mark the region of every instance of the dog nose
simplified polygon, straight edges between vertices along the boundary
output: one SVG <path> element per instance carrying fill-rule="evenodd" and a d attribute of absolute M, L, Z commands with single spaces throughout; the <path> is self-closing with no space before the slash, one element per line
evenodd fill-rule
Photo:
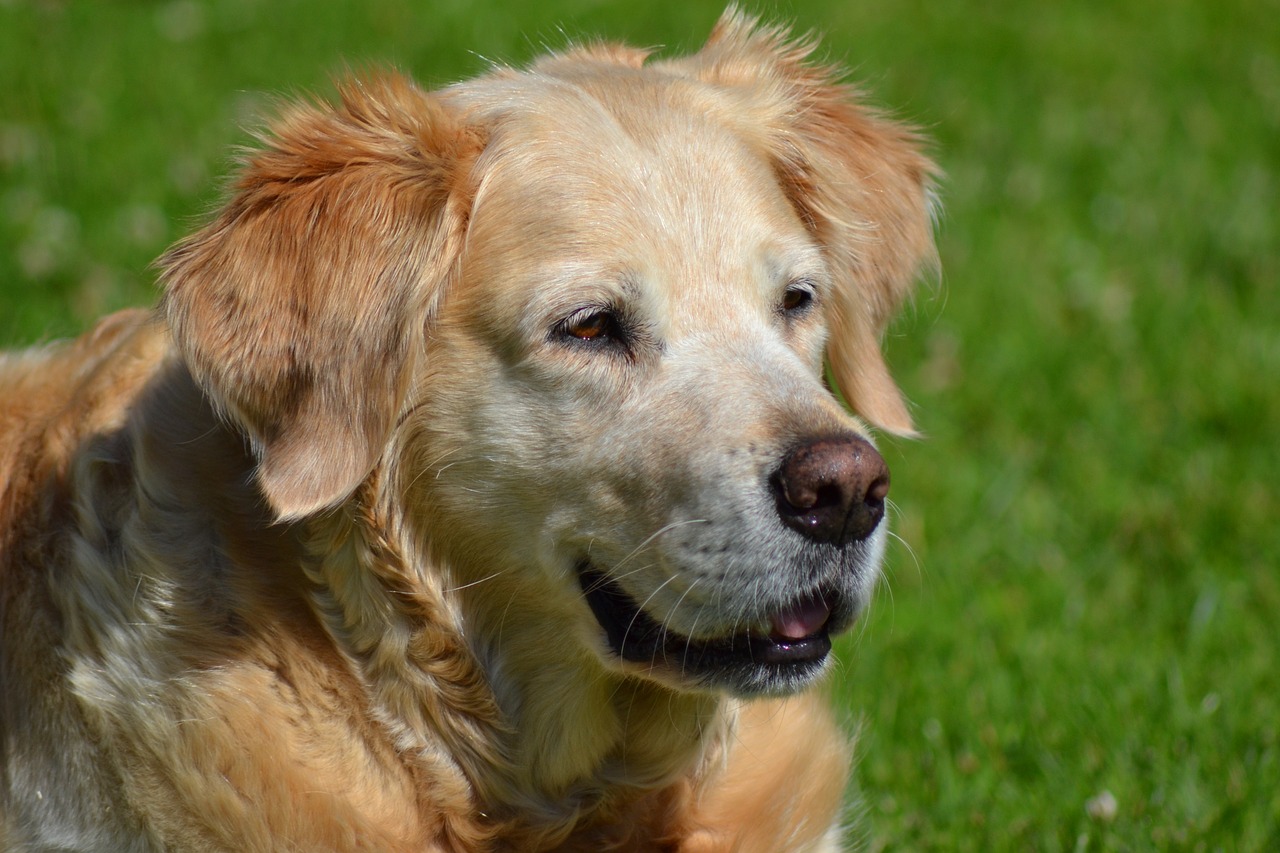
<path fill-rule="evenodd" d="M 873 532 L 882 519 L 890 480 L 888 468 L 880 454 L 864 438 L 849 435 L 811 441 L 789 451 L 772 479 L 777 496 L 779 514 L 783 522 L 809 539 L 819 542 L 844 545 L 864 539 Z"/>

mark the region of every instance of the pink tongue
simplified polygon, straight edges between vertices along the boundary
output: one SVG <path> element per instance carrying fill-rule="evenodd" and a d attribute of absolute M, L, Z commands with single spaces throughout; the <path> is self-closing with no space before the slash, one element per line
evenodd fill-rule
<path fill-rule="evenodd" d="M 825 626 L 830 614 L 829 608 L 820 599 L 814 598 L 799 603 L 774 616 L 772 620 L 772 634 L 775 638 L 787 640 L 800 640 L 816 634 Z"/>

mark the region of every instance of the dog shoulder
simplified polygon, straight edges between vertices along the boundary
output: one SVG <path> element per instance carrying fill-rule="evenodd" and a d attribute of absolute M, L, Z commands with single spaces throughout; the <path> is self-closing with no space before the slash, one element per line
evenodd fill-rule
<path fill-rule="evenodd" d="M 0 656 L 0 737 L 9 747 L 1 752 L 0 848 L 65 844 L 70 849 L 133 849 L 143 836 L 176 849 L 275 849 L 288 838 L 300 849 L 427 849 L 448 815 L 472 804 L 456 805 L 441 791 L 424 817 L 415 779 L 381 726 L 360 703 L 362 685 L 314 622 L 295 539 L 287 525 L 272 525 L 248 474 L 253 465 L 242 438 L 223 423 L 174 353 L 168 329 L 149 311 L 110 316 L 81 338 L 6 355 L 0 361 Z"/>
<path fill-rule="evenodd" d="M 151 323 L 151 312 L 136 309 L 118 312 L 99 321 L 91 331 L 72 341 L 55 343 L 0 354 L 0 482 L 8 483 L 7 475 L 18 461 L 19 453 L 30 454 L 23 440 L 48 431 L 56 418 L 80 431 L 98 427 L 122 410 L 120 404 L 151 371 L 163 348 L 161 330 Z"/>

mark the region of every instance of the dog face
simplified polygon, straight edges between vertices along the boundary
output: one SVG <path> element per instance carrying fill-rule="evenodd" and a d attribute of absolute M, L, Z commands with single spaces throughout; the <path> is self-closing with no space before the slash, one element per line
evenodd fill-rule
<path fill-rule="evenodd" d="M 237 201 L 220 220 L 167 260 L 172 324 L 196 376 L 256 444 L 263 492 L 282 518 L 301 517 L 339 502 L 377 465 L 391 466 L 406 512 L 455 578 L 482 657 L 512 623 L 544 622 L 568 652 L 684 690 L 725 689 L 743 695 L 796 690 L 823 670 L 833 633 L 850 626 L 873 585 L 886 534 L 881 519 L 889 475 L 860 421 L 846 414 L 823 382 L 827 362 L 850 403 L 867 421 L 905 433 L 911 424 L 878 350 L 878 336 L 930 246 L 927 197 L 930 169 L 908 133 L 865 112 L 777 35 L 728 18 L 701 54 L 656 64 L 634 51 L 596 48 L 554 57 L 526 72 L 501 71 L 433 97 L 396 81 L 349 89 L 337 114 L 300 113 L 283 123 L 271 153 L 251 164 Z"/>
<path fill-rule="evenodd" d="M 578 609 L 603 657 L 679 682 L 749 692 L 790 688 L 815 674 L 829 649 L 828 633 L 848 625 L 870 589 L 883 541 L 883 526 L 818 534 L 816 517 L 798 525 L 779 484 L 787 454 L 826 438 L 835 443 L 826 465 L 852 464 L 843 449 L 884 470 L 859 425 L 841 410 L 821 381 L 834 274 L 765 161 L 697 109 L 658 104 L 664 92 L 631 112 L 570 91 L 524 93 L 527 114 L 509 118 L 508 132 L 494 143 L 474 212 L 456 293 L 444 305 L 427 363 L 449 365 L 449 374 L 433 376 L 418 412 L 440 424 L 466 424 L 466 443 L 433 441 L 424 456 L 443 460 L 414 502 L 449 508 L 445 527 L 513 546 L 497 563 L 533 562 L 555 596 L 586 599 Z M 864 489 L 861 496 L 839 496 L 842 525 L 870 500 L 879 514 L 884 494 L 865 494 L 885 473 L 850 472 L 844 483 L 836 470 L 823 480 L 834 491 Z"/>

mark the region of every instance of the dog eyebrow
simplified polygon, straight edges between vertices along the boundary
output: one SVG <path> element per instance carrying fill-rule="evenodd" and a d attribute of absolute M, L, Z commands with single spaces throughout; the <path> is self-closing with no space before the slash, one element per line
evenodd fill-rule
<path fill-rule="evenodd" d="M 549 314 L 564 313 L 589 305 L 620 309 L 643 300 L 645 294 L 644 277 L 639 271 L 620 265 L 612 268 L 603 264 L 567 261 L 552 266 L 539 284 L 546 289 L 545 295 L 549 295 L 545 308 Z"/>
<path fill-rule="evenodd" d="M 771 282 L 778 288 L 802 283 L 810 285 L 818 295 L 823 295 L 833 288 L 832 278 L 821 248 L 815 245 L 803 245 L 799 246 L 787 246 L 766 251 L 764 260 Z"/>

